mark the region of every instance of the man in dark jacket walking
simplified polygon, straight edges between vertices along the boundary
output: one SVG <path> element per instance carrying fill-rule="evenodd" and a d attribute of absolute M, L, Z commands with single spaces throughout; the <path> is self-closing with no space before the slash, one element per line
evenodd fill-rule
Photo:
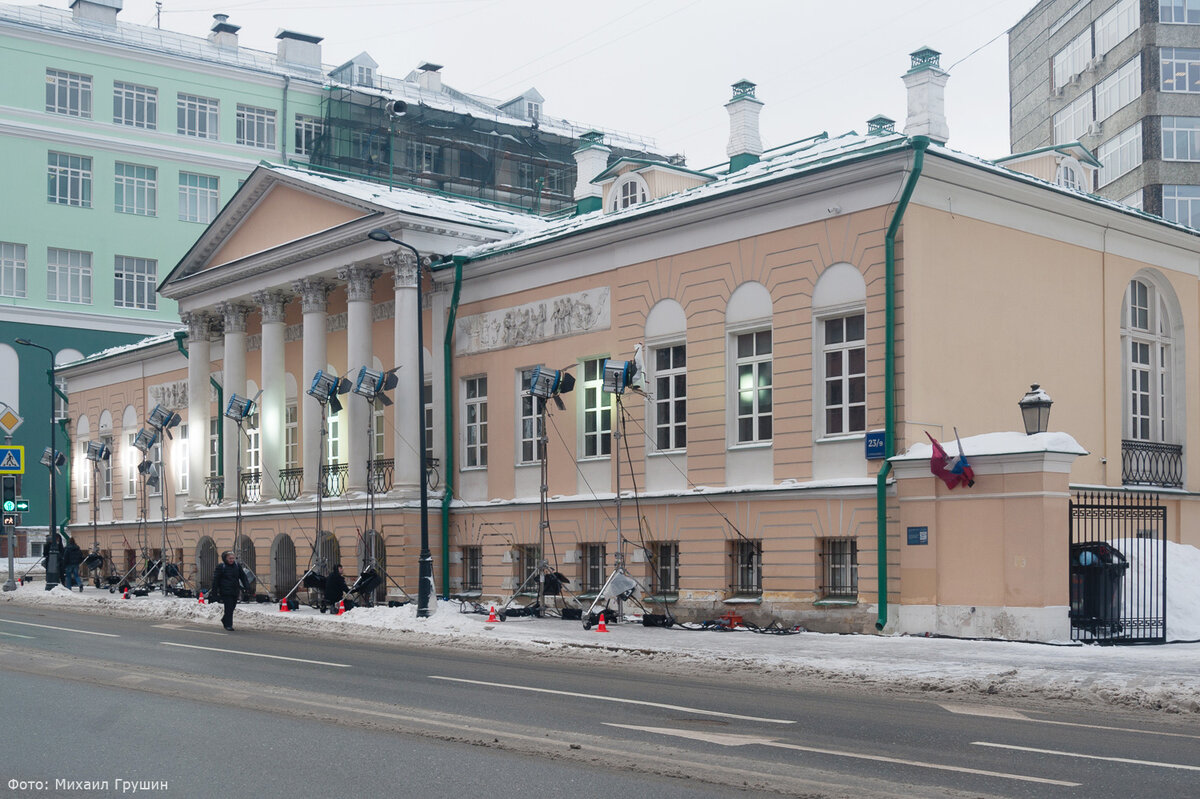
<path fill-rule="evenodd" d="M 83 591 L 83 583 L 79 573 L 79 566 L 84 562 L 84 556 L 81 549 L 74 539 L 70 539 L 63 554 L 63 565 L 64 571 L 63 584 L 69 591 L 78 585 L 81 594 Z"/>
<path fill-rule="evenodd" d="M 222 621 L 224 628 L 228 631 L 233 631 L 233 615 L 238 599 L 239 590 L 243 588 L 248 591 L 250 587 L 249 582 L 240 564 L 236 563 L 232 552 L 226 550 L 222 555 L 222 560 L 216 567 L 213 577 L 212 588 L 219 600 L 223 602 L 224 610 Z"/>

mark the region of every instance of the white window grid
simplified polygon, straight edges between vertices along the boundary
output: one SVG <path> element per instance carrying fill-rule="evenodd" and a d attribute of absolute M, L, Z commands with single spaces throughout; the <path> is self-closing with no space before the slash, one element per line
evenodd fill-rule
<path fill-rule="evenodd" d="M 1161 123 L 1162 133 L 1162 158 L 1166 160 L 1189 161 L 1200 161 L 1200 117 L 1178 117 L 1164 116 Z"/>
<path fill-rule="evenodd" d="M 483 468 L 487 466 L 487 424 L 488 420 L 487 395 L 487 380 L 485 376 L 464 379 L 464 468 Z"/>
<path fill-rule="evenodd" d="M 1162 91 L 1173 93 L 1200 93 L 1200 48 L 1173 48 L 1165 47 L 1160 49 L 1160 87 Z"/>
<path fill-rule="evenodd" d="M 581 372 L 583 376 L 580 393 L 582 403 L 583 429 L 583 458 L 605 457 L 611 454 L 612 413 L 613 403 L 612 394 L 603 390 L 603 376 L 602 369 L 604 358 L 583 361 Z"/>
<path fill-rule="evenodd" d="M 439 150 L 438 146 L 423 142 L 410 141 L 406 142 L 406 166 L 417 173 L 438 172 L 437 165 Z"/>
<path fill-rule="evenodd" d="M 520 372 L 518 404 L 519 409 L 518 430 L 518 464 L 540 463 L 543 455 L 542 441 L 544 430 L 542 415 L 538 411 L 538 399 L 528 394 L 534 369 L 525 369 Z"/>
<path fill-rule="evenodd" d="M 647 195 L 642 183 L 634 176 L 630 176 L 616 186 L 613 197 L 612 210 L 618 210 L 647 201 Z"/>
<path fill-rule="evenodd" d="M 296 154 L 305 155 L 311 155 L 318 140 L 323 132 L 323 120 L 319 117 L 297 114 L 295 118 L 294 137 L 294 150 Z"/>
<path fill-rule="evenodd" d="M 159 465 L 160 477 L 157 487 L 153 486 L 147 485 L 148 496 L 161 496 L 163 488 L 161 471 L 163 462 L 162 442 L 161 440 L 153 446 L 148 454 L 147 458 L 150 462 Z"/>
<path fill-rule="evenodd" d="M 1095 116 L 1097 120 L 1103 121 L 1120 109 L 1132 102 L 1141 94 L 1141 59 L 1139 54 L 1098 84 L 1095 89 Z"/>
<path fill-rule="evenodd" d="M 857 541 L 850 538 L 826 538 L 821 540 L 822 578 L 821 594 L 825 597 L 836 598 L 855 598 L 858 593 L 858 560 Z"/>
<path fill-rule="evenodd" d="M 824 434 L 829 435 L 841 435 L 864 432 L 866 428 L 866 375 L 865 314 L 857 313 L 822 320 L 824 402 Z"/>
<path fill-rule="evenodd" d="M 177 134 L 206 139 L 219 139 L 219 100 L 181 93 L 177 97 Z"/>
<path fill-rule="evenodd" d="M 1101 165 L 1098 178 L 1098 186 L 1104 186 L 1142 164 L 1142 126 L 1140 121 L 1098 147 L 1096 153 Z"/>
<path fill-rule="evenodd" d="M 1064 157 L 1058 164 L 1055 182 L 1063 187 L 1081 191 L 1088 191 L 1088 186 L 1081 167 L 1077 159 Z"/>
<path fill-rule="evenodd" d="M 46 103 L 45 108 L 47 112 L 88 119 L 92 118 L 92 76 L 52 69 L 46 69 Z"/>
<path fill-rule="evenodd" d="M 78 451 L 77 464 L 79 494 L 79 502 L 85 502 L 90 500 L 93 471 L 96 467 L 86 457 L 89 442 L 85 440 L 80 440 L 77 445 Z"/>
<path fill-rule="evenodd" d="M 236 144 L 267 149 L 273 149 L 276 144 L 276 112 L 272 109 L 256 107 L 239 103 L 236 107 Z"/>
<path fill-rule="evenodd" d="M 243 465 L 243 471 L 258 471 L 261 467 L 261 430 L 257 427 L 247 427 L 245 441 L 245 459 Z"/>
<path fill-rule="evenodd" d="M 1136 279 L 1131 282 L 1126 300 L 1125 329 L 1129 375 L 1129 437 L 1134 440 L 1168 442 L 1170 433 L 1167 405 L 1171 383 L 1169 366 L 1172 342 L 1165 302 L 1149 284 Z"/>
<path fill-rule="evenodd" d="M 114 183 L 114 207 L 117 212 L 137 215 L 152 216 L 157 215 L 157 171 L 155 167 L 119 162 L 114 165 L 115 174 Z"/>
<path fill-rule="evenodd" d="M 1117 4 L 1099 17 L 1095 23 L 1095 49 L 1097 56 L 1103 56 L 1139 27 L 1139 0 L 1121 0 Z"/>
<path fill-rule="evenodd" d="M 63 397 L 69 396 L 68 381 L 66 377 L 56 376 L 55 383 L 56 391 L 53 396 L 53 411 L 55 420 L 64 420 L 69 418 L 68 400 Z"/>
<path fill-rule="evenodd" d="M 208 451 L 208 476 L 215 476 L 219 474 L 221 470 L 220 455 L 220 430 L 223 419 L 219 418 L 210 418 L 209 424 Z"/>
<path fill-rule="evenodd" d="M 372 67 L 364 65 L 355 65 L 355 84 L 363 86 L 374 86 L 374 71 Z"/>
<path fill-rule="evenodd" d="M 56 248 L 47 248 L 47 300 L 52 301 L 79 304 L 90 304 L 92 300 L 92 253 L 80 251 Z"/>
<path fill-rule="evenodd" d="M 1090 27 L 1073 39 L 1061 50 L 1052 57 L 1052 64 L 1054 87 L 1059 88 L 1067 85 L 1074 76 L 1083 72 L 1092 56 L 1092 32 Z"/>
<path fill-rule="evenodd" d="M 674 344 L 654 348 L 654 393 L 653 398 L 654 412 L 655 446 L 658 451 L 684 450 L 687 444 L 687 389 L 686 344 Z"/>
<path fill-rule="evenodd" d="M 299 435 L 298 412 L 298 402 L 289 402 L 285 407 L 285 468 L 293 469 L 299 467 Z"/>
<path fill-rule="evenodd" d="M 1200 0 L 1160 0 L 1160 22 L 1171 24 L 1200 24 Z"/>
<path fill-rule="evenodd" d="M 128 256 L 116 255 L 114 265 L 114 307 L 156 310 L 157 260 Z"/>
<path fill-rule="evenodd" d="M 27 248 L 24 244 L 5 242 L 0 242 L 0 296 L 18 298 L 27 297 Z"/>
<path fill-rule="evenodd" d="M 536 170 L 535 165 L 527 162 L 521 162 L 517 164 L 517 185 L 522 188 L 531 189 L 535 188 L 536 184 Z"/>
<path fill-rule="evenodd" d="M 565 194 L 569 192 L 570 186 L 568 180 L 568 170 L 560 168 L 547 168 L 546 175 L 545 187 L 547 191 L 558 194 Z"/>
<path fill-rule="evenodd" d="M 1120 200 L 1120 202 L 1138 210 L 1142 210 L 1144 201 L 1142 188 L 1138 190 Z"/>
<path fill-rule="evenodd" d="M 113 123 L 149 130 L 157 130 L 157 89 L 129 83 L 114 81 L 113 112 Z"/>
<path fill-rule="evenodd" d="M 184 422 L 180 426 L 172 448 L 174 456 L 174 469 L 176 476 L 177 493 L 182 494 L 189 492 L 190 482 L 190 441 L 188 435 L 188 423 Z"/>
<path fill-rule="evenodd" d="M 372 428 L 373 440 L 372 444 L 373 450 L 373 458 L 377 459 L 385 457 L 386 434 L 385 427 L 385 408 L 381 406 L 373 409 Z"/>
<path fill-rule="evenodd" d="M 136 497 L 138 474 L 137 468 L 144 458 L 143 454 L 133 446 L 137 433 L 128 431 L 126 438 L 123 463 L 126 480 L 124 493 L 125 499 Z"/>
<path fill-rule="evenodd" d="M 326 464 L 332 465 L 340 463 L 341 445 L 341 421 L 340 414 L 330 414 L 327 420 L 326 451 Z"/>
<path fill-rule="evenodd" d="M 526 118 L 532 120 L 540 120 L 542 104 L 535 101 L 526 101 Z"/>
<path fill-rule="evenodd" d="M 180 171 L 179 182 L 179 217 L 181 221 L 196 222 L 206 224 L 212 222 L 217 213 L 219 201 L 219 177 L 210 176 Z"/>
<path fill-rule="evenodd" d="M 365 161 L 371 164 L 387 164 L 387 137 L 364 131 L 354 130 L 351 134 L 351 151 L 354 157 Z"/>
<path fill-rule="evenodd" d="M 739 444 L 765 442 L 773 439 L 772 338 L 770 329 L 737 335 L 735 339 L 736 440 Z"/>
<path fill-rule="evenodd" d="M 91 207 L 92 161 L 90 157 L 54 152 L 48 152 L 48 176 L 47 199 L 52 203 L 78 207 Z"/>
<path fill-rule="evenodd" d="M 1085 133 L 1093 118 L 1093 100 L 1091 92 L 1086 92 L 1053 115 L 1053 132 L 1055 145 L 1078 141 Z"/>
<path fill-rule="evenodd" d="M 106 500 L 112 498 L 113 490 L 113 458 L 112 457 L 102 462 L 100 469 L 101 475 L 100 498 Z M 100 440 L 112 453 L 113 449 L 113 436 L 109 434 L 100 437 Z"/>
<path fill-rule="evenodd" d="M 1188 185 L 1163 185 L 1162 190 L 1163 199 L 1162 206 L 1162 214 L 1164 218 L 1200 230 L 1200 186 Z"/>

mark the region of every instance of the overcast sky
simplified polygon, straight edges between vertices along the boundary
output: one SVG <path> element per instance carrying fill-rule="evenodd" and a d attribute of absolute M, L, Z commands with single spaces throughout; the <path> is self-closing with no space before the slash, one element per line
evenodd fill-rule
<path fill-rule="evenodd" d="M 1036 4 L 1034 0 L 642 0 L 223 0 L 162 0 L 162 28 L 205 36 L 217 11 L 240 26 L 241 44 L 274 52 L 274 34 L 280 27 L 323 36 L 323 59 L 337 65 L 366 50 L 387 76 L 402 77 L 424 60 L 442 64 L 444 82 L 460 90 L 506 100 L 532 86 L 542 92 L 547 115 L 652 137 L 663 153 L 683 152 L 694 169 L 724 161 L 730 84 L 743 78 L 758 84 L 763 142 L 768 148 L 823 132 L 865 131 L 865 120 L 881 112 L 903 125 L 907 104 L 900 76 L 909 68 L 909 53 L 925 45 L 940 51 L 951 76 L 946 92 L 951 147 L 988 158 L 1008 154 L 1007 30 Z M 123 22 L 155 25 L 155 0 L 124 0 Z M 65 9 L 70 0 L 42 0 L 42 4 Z"/>

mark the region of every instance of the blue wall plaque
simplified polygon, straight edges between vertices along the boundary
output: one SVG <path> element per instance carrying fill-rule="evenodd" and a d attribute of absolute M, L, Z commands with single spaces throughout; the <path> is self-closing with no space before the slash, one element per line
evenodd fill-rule
<path fill-rule="evenodd" d="M 907 544 L 911 546 L 924 545 L 928 545 L 928 530 L 927 526 L 911 526 L 907 528 Z"/>
<path fill-rule="evenodd" d="M 865 457 L 869 460 L 873 460 L 882 459 L 885 454 L 885 430 L 874 430 L 866 433 L 865 440 Z"/>

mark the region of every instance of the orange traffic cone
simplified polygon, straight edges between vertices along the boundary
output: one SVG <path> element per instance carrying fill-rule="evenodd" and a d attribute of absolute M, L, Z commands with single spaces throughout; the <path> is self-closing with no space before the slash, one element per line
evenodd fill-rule
<path fill-rule="evenodd" d="M 488 619 L 487 620 L 488 623 L 497 623 L 499 622 L 494 605 L 490 606 Z"/>
<path fill-rule="evenodd" d="M 123 592 L 123 599 L 129 599 L 129 590 L 128 586 L 125 586 Z"/>
<path fill-rule="evenodd" d="M 344 600 L 339 600 L 338 604 L 337 615 L 343 615 L 345 612 L 345 605 Z"/>
<path fill-rule="evenodd" d="M 202 605 L 206 604 L 205 594 L 201 590 L 198 595 L 198 604 Z"/>
<path fill-rule="evenodd" d="M 599 616 L 598 623 L 596 631 L 600 633 L 608 633 L 609 631 L 606 626 L 605 621 L 604 615 L 602 612 Z"/>
<path fill-rule="evenodd" d="M 279 608 L 280 612 L 290 612 L 290 608 L 286 597 L 281 600 Z"/>

